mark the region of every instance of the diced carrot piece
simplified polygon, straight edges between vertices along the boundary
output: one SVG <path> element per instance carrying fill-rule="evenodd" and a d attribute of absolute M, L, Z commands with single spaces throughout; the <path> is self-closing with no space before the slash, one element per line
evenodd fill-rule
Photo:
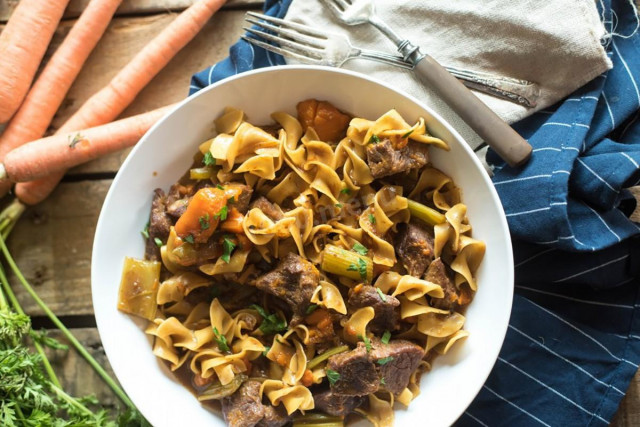
<path fill-rule="evenodd" d="M 227 201 L 224 191 L 218 188 L 210 187 L 199 189 L 189 203 L 187 209 L 184 213 L 178 220 L 175 226 L 176 233 L 182 238 L 192 235 L 196 242 L 203 243 L 209 239 L 217 227 L 219 222 L 219 216 L 223 210 L 227 205 Z"/>
<path fill-rule="evenodd" d="M 222 222 L 221 226 L 221 230 L 231 233 L 238 234 L 243 234 L 244 232 L 242 225 L 244 218 L 244 214 L 240 213 L 235 207 L 230 209 L 226 220 Z"/>

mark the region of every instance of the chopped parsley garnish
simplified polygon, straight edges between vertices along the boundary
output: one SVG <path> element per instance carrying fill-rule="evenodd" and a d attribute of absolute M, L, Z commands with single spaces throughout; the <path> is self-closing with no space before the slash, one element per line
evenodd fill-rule
<path fill-rule="evenodd" d="M 358 242 L 357 242 L 353 245 L 352 249 L 359 254 L 364 256 L 367 255 L 368 251 L 368 249 L 363 245 Z"/>
<path fill-rule="evenodd" d="M 376 223 L 376 219 L 374 215 L 373 214 L 369 214 L 368 217 L 370 223 L 375 225 Z"/>
<path fill-rule="evenodd" d="M 229 236 L 225 236 L 223 240 L 223 254 L 220 258 L 227 263 L 229 263 L 230 259 L 230 257 L 233 251 L 237 246 L 237 244 L 232 241 Z"/>
<path fill-rule="evenodd" d="M 209 228 L 210 227 L 209 220 L 209 215 L 207 212 L 205 215 L 200 217 L 199 220 L 201 230 L 205 230 Z"/>
<path fill-rule="evenodd" d="M 72 139 L 69 135 L 69 147 L 73 149 L 79 143 L 85 139 L 80 133 L 76 133 Z"/>
<path fill-rule="evenodd" d="M 372 348 L 370 339 L 367 337 L 362 335 L 358 335 L 357 338 L 363 341 L 365 345 L 367 352 L 370 352 Z"/>
<path fill-rule="evenodd" d="M 270 346 L 266 346 L 264 351 L 262 353 L 263 356 L 266 357 L 271 348 Z"/>
<path fill-rule="evenodd" d="M 215 336 L 215 340 L 220 350 L 227 352 L 231 350 L 230 349 L 228 345 L 226 337 L 219 332 L 217 328 L 218 327 L 213 327 L 213 331 Z"/>
<path fill-rule="evenodd" d="M 190 234 L 183 239 L 186 243 L 187 242 L 191 244 L 194 244 L 194 239 L 193 235 Z"/>
<path fill-rule="evenodd" d="M 380 380 L 380 384 L 385 385 L 386 385 L 386 382 L 384 377 L 383 376 Z"/>
<path fill-rule="evenodd" d="M 347 267 L 347 271 L 358 271 L 358 266 L 357 266 L 353 263 L 352 263 Z"/>
<path fill-rule="evenodd" d="M 205 153 L 203 158 L 203 162 L 206 166 L 210 166 L 215 165 L 216 161 L 213 157 L 211 153 L 212 152 L 208 152 L 206 153 Z"/>
<path fill-rule="evenodd" d="M 308 306 L 305 312 L 308 315 L 314 312 L 318 307 L 318 305 L 316 304 L 312 304 Z"/>
<path fill-rule="evenodd" d="M 147 222 L 146 226 L 145 227 L 141 232 L 142 236 L 146 239 L 147 239 L 150 237 L 149 234 L 149 230 L 150 222 Z"/>
<path fill-rule="evenodd" d="M 341 203 L 337 203 L 336 202 L 335 207 L 340 208 L 344 207 L 343 206 L 343 204 Z"/>
<path fill-rule="evenodd" d="M 341 189 L 340 193 L 342 194 L 346 194 L 347 195 L 351 194 L 351 190 L 349 188 L 345 187 L 346 188 Z"/>
<path fill-rule="evenodd" d="M 378 360 L 377 363 L 380 365 L 384 365 L 394 360 L 394 357 L 390 356 L 383 358 Z"/>
<path fill-rule="evenodd" d="M 382 301 L 384 302 L 388 301 L 386 300 L 386 296 L 381 290 L 381 289 L 376 287 L 376 290 Z"/>
<path fill-rule="evenodd" d="M 414 129 L 409 130 L 406 134 L 402 135 L 403 140 L 405 138 L 407 138 L 413 133 Z"/>
<path fill-rule="evenodd" d="M 380 138 L 376 135 L 372 135 L 369 141 L 370 144 L 376 144 L 380 142 Z"/>
<path fill-rule="evenodd" d="M 228 208 L 226 205 L 222 207 L 218 213 L 214 215 L 214 219 L 224 221 L 227 219 L 228 213 Z"/>
<path fill-rule="evenodd" d="M 389 330 L 385 331 L 381 339 L 381 342 L 385 344 L 388 344 L 390 340 L 391 336 L 391 334 Z"/>
<path fill-rule="evenodd" d="M 216 187 L 221 190 L 225 190 L 224 186 L 220 185 L 222 184 L 217 184 Z"/>
<path fill-rule="evenodd" d="M 155 237 L 154 240 L 155 244 L 159 247 L 162 247 L 163 245 L 163 243 L 161 239 L 157 237 Z"/>
<path fill-rule="evenodd" d="M 285 331 L 287 328 L 287 323 L 285 319 L 281 319 L 276 313 L 268 314 L 265 309 L 258 305 L 254 304 L 249 307 L 258 312 L 263 319 L 263 320 L 259 328 L 260 331 L 267 335 Z"/>
<path fill-rule="evenodd" d="M 367 278 L 367 265 L 366 261 L 361 258 L 359 258 L 358 261 L 359 267 L 358 265 L 358 270 L 360 275 L 363 280 L 366 280 Z"/>
<path fill-rule="evenodd" d="M 341 376 L 338 372 L 330 369 L 326 369 L 326 375 L 331 386 L 335 385 L 336 382 L 340 380 Z"/>
<path fill-rule="evenodd" d="M 233 197 L 230 197 L 227 201 L 228 204 L 232 204 L 236 203 L 235 196 L 231 196 Z"/>

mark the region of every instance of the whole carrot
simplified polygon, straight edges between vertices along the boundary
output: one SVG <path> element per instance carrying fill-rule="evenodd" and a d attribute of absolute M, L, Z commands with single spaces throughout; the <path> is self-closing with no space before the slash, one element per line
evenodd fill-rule
<path fill-rule="evenodd" d="M 70 0 L 21 0 L 16 7 L 0 37 L 0 123 L 7 122 L 19 107 L 27 92 L 59 22 L 69 1 Z"/>
<path fill-rule="evenodd" d="M 81 70 L 86 60 L 104 33 L 112 17 L 122 0 L 92 0 L 86 7 L 79 18 L 47 64 L 27 95 L 22 104 L 10 121 L 0 137 L 0 162 L 8 152 L 25 143 L 41 138 L 49 126 L 56 112 L 62 103 L 69 89 Z M 7 193 L 11 185 L 3 182 L 0 186 L 0 197 Z"/>
<path fill-rule="evenodd" d="M 29 181 L 44 177 L 55 171 L 59 171 L 134 145 L 147 131 L 154 124 L 171 109 L 173 105 L 162 108 L 81 131 L 55 135 L 27 143 L 8 153 L 0 167 L 0 179 L 8 179 L 14 182 Z"/>
<path fill-rule="evenodd" d="M 137 95 L 202 28 L 212 15 L 221 7 L 225 0 L 200 0 L 183 12 L 157 36 L 150 42 L 113 78 L 109 84 L 87 100 L 73 116 L 57 132 L 63 133 L 104 124 L 114 119 L 134 100 Z M 57 172 L 48 177 L 35 181 L 18 184 L 15 189 L 16 196 L 25 204 L 37 204 L 49 195 L 65 173 Z"/>

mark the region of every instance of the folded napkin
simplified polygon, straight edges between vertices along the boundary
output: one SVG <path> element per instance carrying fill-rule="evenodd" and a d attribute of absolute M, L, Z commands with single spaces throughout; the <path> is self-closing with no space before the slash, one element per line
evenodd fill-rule
<path fill-rule="evenodd" d="M 538 113 L 513 125 L 535 148 L 532 161 L 520 171 L 504 166 L 491 151 L 487 157 L 495 166 L 494 183 L 508 216 L 513 238 L 516 269 L 514 307 L 503 349 L 483 389 L 457 422 L 457 425 L 512 426 L 512 425 L 608 425 L 640 363 L 640 229 L 627 218 L 636 203 L 624 189 L 640 178 L 640 35 L 636 34 L 637 19 L 634 8 L 627 0 L 603 0 L 598 11 L 591 0 L 550 0 L 545 2 L 502 0 L 469 3 L 427 1 L 417 5 L 395 1 L 400 13 L 411 7 L 419 7 L 424 11 L 409 20 L 396 22 L 393 17 L 397 11 L 385 12 L 385 3 L 380 2 L 379 11 L 405 34 L 417 27 L 438 33 L 447 43 L 425 45 L 427 51 L 444 63 L 469 68 L 477 62 L 479 69 L 536 81 L 543 87 Z M 231 48 L 229 58 L 193 76 L 190 93 L 234 73 L 285 62 L 281 57 L 255 48 L 241 40 Z M 302 9 L 309 15 L 303 18 L 316 25 L 328 25 L 327 14 L 312 0 L 266 0 L 265 13 L 283 18 L 289 9 L 299 20 Z M 485 97 L 482 98 L 505 118 L 512 121 L 534 112 Z M 365 43 L 368 36 L 380 46 L 390 47 L 371 28 L 362 42 L 360 28 L 353 42 Z M 487 53 L 478 50 L 478 44 L 472 42 L 479 34 L 489 39 Z M 387 80 L 398 83 L 410 75 L 396 69 Z M 431 101 L 450 122 L 456 119 Z M 415 22 L 441 23 L 435 27 L 421 26 Z M 371 64 L 364 63 L 367 74 L 371 75 Z M 458 48 L 473 43 L 473 49 Z"/>

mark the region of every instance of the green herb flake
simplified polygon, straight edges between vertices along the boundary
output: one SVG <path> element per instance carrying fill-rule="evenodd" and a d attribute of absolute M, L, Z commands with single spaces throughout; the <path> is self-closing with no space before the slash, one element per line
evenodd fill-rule
<path fill-rule="evenodd" d="M 209 220 L 209 215 L 207 212 L 205 215 L 200 217 L 199 220 L 201 230 L 205 230 L 209 228 L 210 227 Z"/>
<path fill-rule="evenodd" d="M 314 312 L 318 307 L 318 305 L 316 304 L 312 304 L 308 306 L 305 312 L 306 314 L 307 315 L 308 315 Z"/>
<path fill-rule="evenodd" d="M 337 203 L 336 202 L 335 207 L 339 208 L 339 209 L 343 207 L 343 204 L 341 203 Z"/>
<path fill-rule="evenodd" d="M 183 239 L 183 240 L 188 243 L 193 244 L 195 243 L 193 235 L 190 234 Z"/>
<path fill-rule="evenodd" d="M 220 184 L 217 184 L 216 187 L 217 188 L 224 191 L 225 189 L 225 187 Z"/>
<path fill-rule="evenodd" d="M 338 372 L 330 369 L 326 369 L 326 375 L 331 386 L 335 385 L 336 382 L 340 380 L 341 376 Z"/>
<path fill-rule="evenodd" d="M 347 271 L 358 271 L 358 266 L 357 266 L 353 263 L 352 263 L 348 266 Z"/>
<path fill-rule="evenodd" d="M 265 357 L 267 357 L 267 355 L 271 348 L 270 346 L 266 346 L 265 349 L 264 351 L 263 349 L 262 355 Z"/>
<path fill-rule="evenodd" d="M 376 144 L 380 142 L 381 141 L 379 137 L 376 135 L 372 135 L 369 141 L 370 144 Z"/>
<path fill-rule="evenodd" d="M 376 219 L 374 215 L 370 213 L 368 216 L 369 222 L 374 225 L 376 224 Z"/>
<path fill-rule="evenodd" d="M 145 227 L 141 232 L 142 236 L 146 239 L 147 239 L 150 237 L 149 234 L 149 230 L 150 222 L 147 222 L 146 226 Z"/>
<path fill-rule="evenodd" d="M 357 242 L 353 245 L 352 249 L 359 254 L 364 256 L 368 254 L 368 250 L 365 246 L 358 242 Z"/>
<path fill-rule="evenodd" d="M 349 195 L 351 194 L 351 190 L 349 188 L 345 187 L 346 188 L 341 189 L 340 194 L 344 194 Z"/>
<path fill-rule="evenodd" d="M 386 385 L 386 382 L 384 377 L 383 376 L 380 380 L 380 384 L 382 385 Z"/>
<path fill-rule="evenodd" d="M 216 164 L 216 160 L 213 157 L 211 153 L 212 152 L 208 152 L 204 154 L 203 161 L 204 165 L 208 166 L 212 166 Z"/>
<path fill-rule="evenodd" d="M 367 264 L 365 260 L 359 257 L 358 262 L 358 269 L 360 276 L 363 280 L 367 280 Z"/>
<path fill-rule="evenodd" d="M 391 336 L 391 334 L 389 330 L 385 331 L 381 339 L 381 342 L 384 344 L 388 344 L 390 340 Z"/>
<path fill-rule="evenodd" d="M 74 137 L 69 136 L 69 147 L 73 149 L 74 149 L 77 144 L 85 140 L 85 138 L 79 133 L 78 133 L 73 136 Z"/>
<path fill-rule="evenodd" d="M 378 360 L 377 363 L 382 366 L 394 360 L 394 357 L 390 356 Z"/>
<path fill-rule="evenodd" d="M 227 219 L 228 213 L 228 208 L 225 204 L 215 216 L 214 214 L 214 219 L 224 221 Z"/>
<path fill-rule="evenodd" d="M 370 339 L 367 337 L 362 335 L 358 335 L 357 338 L 360 340 L 364 342 L 367 352 L 370 352 L 372 348 Z"/>
<path fill-rule="evenodd" d="M 155 238 L 154 239 L 155 244 L 159 247 L 162 247 L 163 245 L 163 243 L 161 239 L 157 237 Z"/>
<path fill-rule="evenodd" d="M 381 289 L 376 287 L 376 290 L 382 301 L 385 302 L 387 301 L 386 295 L 383 293 Z"/>
<path fill-rule="evenodd" d="M 264 308 L 256 304 L 254 304 L 249 307 L 257 311 L 263 319 L 263 320 L 258 330 L 262 331 L 265 335 L 275 334 L 276 333 L 285 331 L 287 328 L 287 323 L 285 319 L 281 319 L 276 313 L 268 314 Z"/>
<path fill-rule="evenodd" d="M 403 135 L 402 136 L 403 139 L 408 138 L 414 131 L 414 129 L 412 129 L 410 130 Z"/>
<path fill-rule="evenodd" d="M 223 240 L 223 254 L 220 258 L 227 263 L 231 262 L 230 261 L 230 257 L 233 251 L 237 246 L 237 244 L 233 242 L 230 238 L 230 236 L 225 236 Z"/>
<path fill-rule="evenodd" d="M 228 204 L 232 204 L 236 203 L 235 196 L 231 196 L 233 197 L 230 197 L 227 201 Z"/>
<path fill-rule="evenodd" d="M 228 352 L 230 351 L 226 337 L 219 332 L 217 328 L 218 327 L 213 327 L 213 331 L 215 336 L 215 340 L 217 344 L 221 351 Z"/>

